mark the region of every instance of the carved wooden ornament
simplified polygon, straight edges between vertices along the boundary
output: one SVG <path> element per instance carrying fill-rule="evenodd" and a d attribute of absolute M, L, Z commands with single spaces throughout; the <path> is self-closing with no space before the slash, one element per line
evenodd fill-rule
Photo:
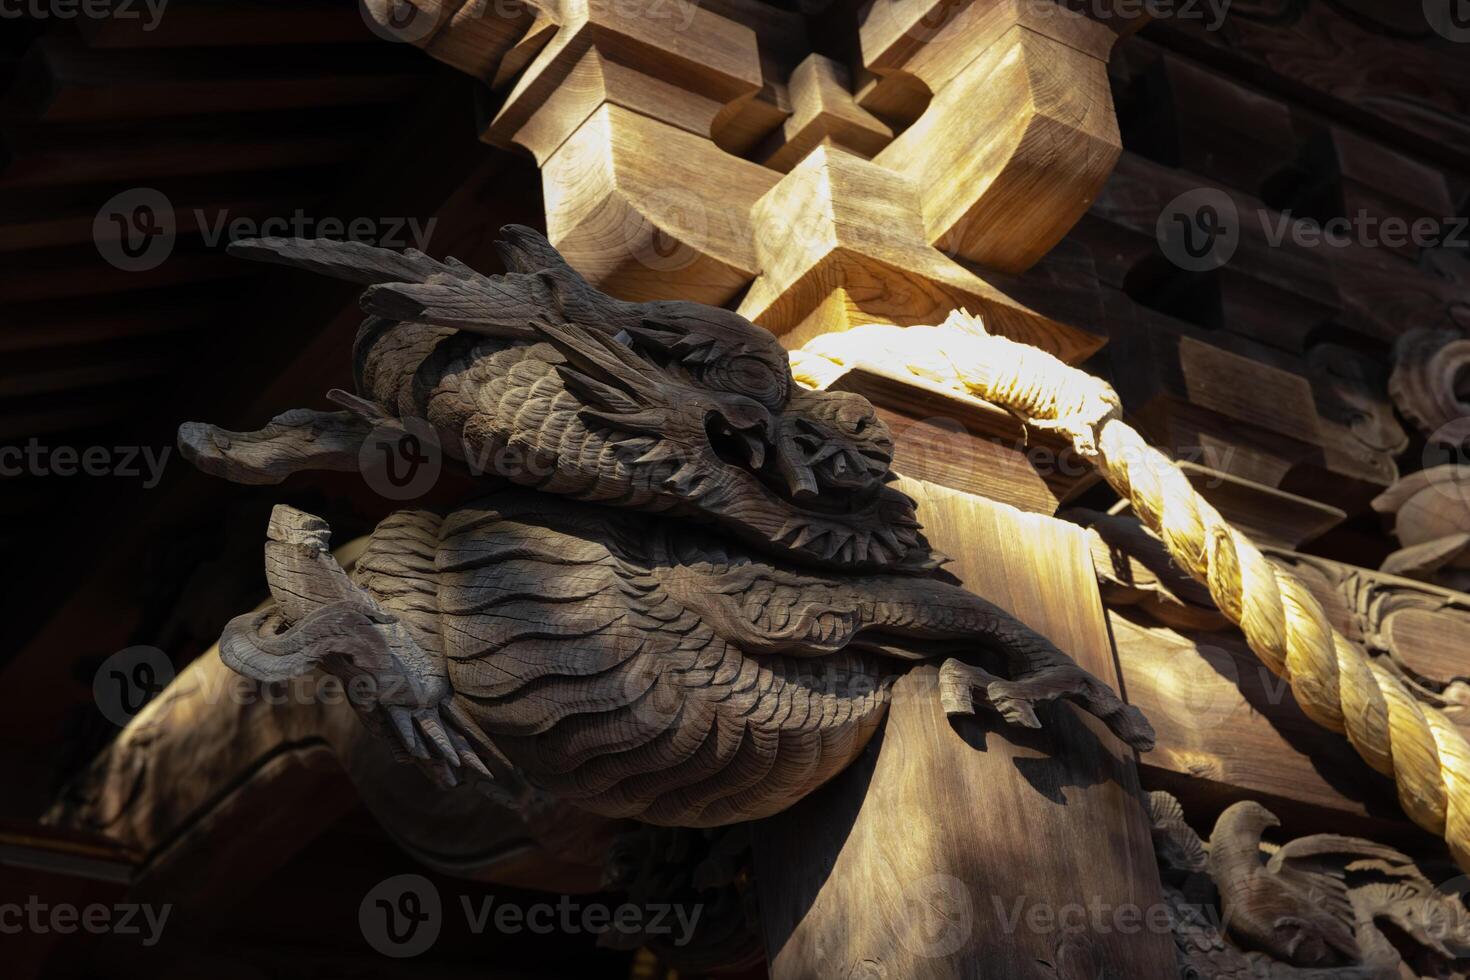
<path fill-rule="evenodd" d="M 1390 392 L 1399 410 L 1433 440 L 1458 445 L 1470 442 L 1470 393 L 1466 387 L 1470 374 L 1470 338 L 1455 330 L 1416 328 L 1402 335 L 1394 345 L 1395 366 L 1389 382 Z"/>
<path fill-rule="evenodd" d="M 1439 887 L 1408 855 L 1372 841 L 1333 834 L 1312 835 L 1277 845 L 1262 841 L 1263 833 L 1280 825 L 1275 815 L 1255 801 L 1238 802 L 1222 812 L 1206 845 L 1187 823 L 1179 802 L 1165 792 L 1149 793 L 1156 852 L 1165 885 L 1181 980 L 1395 980 L 1399 978 L 1463 978 L 1470 967 L 1470 916 L 1462 901 L 1463 889 Z"/>
<path fill-rule="evenodd" d="M 446 455 L 482 478 L 488 495 L 447 512 L 400 510 L 379 525 L 350 577 L 331 561 L 324 522 L 278 506 L 265 552 L 274 606 L 230 622 L 220 646 L 223 659 L 241 673 L 267 681 L 319 668 L 359 683 L 362 717 L 443 781 L 512 772 L 594 812 L 673 825 L 712 826 L 764 816 L 786 808 L 849 764 L 882 720 L 891 683 L 912 662 L 942 657 L 940 697 L 950 714 L 973 713 L 976 694 L 1016 724 L 1038 727 L 1037 702 L 1072 699 L 1139 750 L 1152 746 L 1144 718 L 1045 639 L 994 605 L 940 578 L 909 498 L 891 486 L 891 437 L 861 396 L 799 388 L 774 337 L 732 312 L 685 302 L 621 303 L 588 286 L 536 232 L 506 228 L 506 276 L 485 277 L 458 263 L 334 242 L 258 240 L 235 251 L 362 282 L 368 314 L 355 346 L 358 396 L 335 394 L 346 413 L 287 413 L 258 433 L 230 433 L 193 422 L 181 427 L 181 445 L 198 466 L 236 480 L 274 483 L 293 470 L 343 466 L 344 446 L 365 445 L 375 427 L 431 426 Z"/>

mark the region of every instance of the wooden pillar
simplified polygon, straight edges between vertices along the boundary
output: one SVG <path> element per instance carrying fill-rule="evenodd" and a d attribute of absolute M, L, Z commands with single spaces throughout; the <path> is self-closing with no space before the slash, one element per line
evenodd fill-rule
<path fill-rule="evenodd" d="M 819 977 L 912 978 L 1160 978 L 1174 976 L 1174 955 L 1133 755 L 1094 720 L 1065 705 L 1044 710 L 1042 731 L 1013 729 L 991 714 L 952 723 L 939 706 L 935 669 L 922 668 L 900 681 L 886 726 L 857 764 L 794 808 L 764 822 L 753 835 L 763 925 L 773 980 Z M 909 483 L 931 542 L 955 559 L 950 568 L 968 587 L 1009 609 L 1111 685 L 1118 682 L 1115 661 L 1084 533 L 1071 525 L 931 484 Z"/>

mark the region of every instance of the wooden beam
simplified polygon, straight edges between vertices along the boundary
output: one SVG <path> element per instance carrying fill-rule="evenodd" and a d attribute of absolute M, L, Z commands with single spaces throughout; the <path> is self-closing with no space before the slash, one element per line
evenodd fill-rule
<path fill-rule="evenodd" d="M 840 64 L 819 54 L 812 54 L 800 63 L 789 78 L 788 92 L 793 112 L 762 153 L 764 165 L 783 172 L 788 171 L 819 145 L 838 146 L 869 159 L 891 141 L 893 133 L 890 127 L 857 104 L 852 94 L 848 74 Z"/>
<path fill-rule="evenodd" d="M 52 308 L 42 310 L 8 307 L 4 313 L 4 324 L 0 328 L 0 353 L 9 354 L 42 348 L 85 344 L 131 337 L 139 337 L 198 328 L 208 323 L 214 314 L 214 308 L 206 301 L 183 301 L 162 304 L 139 302 L 119 311 L 109 302 L 105 308 L 75 303 L 58 311 Z"/>
<path fill-rule="evenodd" d="M 0 119 L 58 123 L 90 123 L 224 112 L 292 110 L 307 107 L 398 103 L 413 97 L 424 72 L 412 52 L 384 47 L 375 59 L 364 61 L 358 53 L 336 47 L 266 50 L 256 56 L 221 59 L 206 52 L 189 51 L 160 60 L 154 52 L 91 50 L 65 35 L 48 35 L 38 40 L 22 61 L 11 89 L 0 104 Z"/>
<path fill-rule="evenodd" d="M 1170 17 L 1161 21 L 1155 36 L 1164 44 L 1311 109 L 1367 130 L 1391 145 L 1412 149 L 1417 154 L 1463 170 L 1470 158 L 1470 66 L 1451 42 L 1437 48 L 1418 5 L 1374 4 L 1369 12 L 1326 4 L 1307 4 L 1292 8 L 1279 17 L 1243 15 L 1236 11 L 1216 25 Z"/>
<path fill-rule="evenodd" d="M 1367 768 L 1344 739 L 1323 737 L 1322 729 L 1299 711 L 1285 682 L 1271 675 L 1233 633 L 1202 634 L 1192 639 L 1159 626 L 1139 624 L 1121 613 L 1108 613 L 1130 702 L 1146 713 L 1159 734 L 1159 746 L 1140 760 L 1143 786 L 1168 791 L 1202 813 L 1212 814 L 1241 799 L 1253 799 L 1266 805 L 1292 827 L 1369 835 L 1420 852 L 1441 853 L 1443 844 L 1405 821 L 1391 781 Z"/>
<path fill-rule="evenodd" d="M 288 133 L 255 136 L 181 137 L 156 134 L 134 139 L 100 139 L 94 134 L 72 139 L 34 135 L 11 140 L 9 161 L 0 170 L 0 189 L 49 187 L 73 184 L 151 180 L 158 178 L 293 169 L 343 164 L 364 149 L 364 134 L 360 131 L 344 132 Z"/>
<path fill-rule="evenodd" d="M 112 12 L 111 16 L 78 18 L 77 28 L 89 48 L 108 49 L 219 47 L 368 43 L 382 40 L 368 29 L 356 4 L 323 3 L 313 0 L 286 3 L 272 0 L 194 0 L 182 6 L 171 5 L 155 19 L 142 5 Z"/>
<path fill-rule="evenodd" d="M 912 978 L 1172 976 L 1173 943 L 1166 932 L 1120 930 L 1114 917 L 1127 907 L 1154 908 L 1163 900 L 1131 755 L 1099 726 L 1065 708 L 1048 712 L 1041 732 L 1021 733 L 987 716 L 951 723 L 939 708 L 933 670 L 920 668 L 899 681 L 887 725 L 858 763 L 791 810 L 763 822 L 755 834 L 757 882 L 772 979 L 871 975 Z M 1041 630 L 1100 677 L 1114 683 L 1113 658 L 1083 534 L 1074 527 L 940 488 L 909 484 L 932 541 L 958 558 L 952 569 L 968 585 Z M 1101 908 L 1101 924 L 1088 927 L 1087 903 Z"/>

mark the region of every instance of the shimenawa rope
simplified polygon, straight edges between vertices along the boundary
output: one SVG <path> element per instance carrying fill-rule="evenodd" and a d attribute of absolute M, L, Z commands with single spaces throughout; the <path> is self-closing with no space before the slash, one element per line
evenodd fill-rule
<path fill-rule="evenodd" d="M 1240 627 L 1251 649 L 1272 672 L 1288 680 L 1296 701 L 1312 720 L 1348 738 L 1368 766 L 1394 779 L 1402 808 L 1417 825 L 1444 838 L 1461 869 L 1470 872 L 1470 743 L 1440 711 L 1416 700 L 1400 680 L 1369 658 L 1332 627 L 1318 601 L 1294 575 L 1273 563 L 1204 500 L 1174 463 L 1122 420 L 1119 398 L 1108 384 L 1034 347 L 987 333 L 978 319 L 957 310 L 940 327 L 867 326 L 819 337 L 791 357 L 797 380 L 818 384 L 841 364 L 903 362 L 911 372 L 1007 408 L 1031 429 L 1061 432 L 1160 537 L 1177 563 L 1208 587 L 1219 609 Z"/>

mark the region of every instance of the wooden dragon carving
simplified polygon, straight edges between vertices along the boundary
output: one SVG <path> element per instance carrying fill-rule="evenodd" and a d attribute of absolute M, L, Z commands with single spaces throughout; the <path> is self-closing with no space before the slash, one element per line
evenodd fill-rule
<path fill-rule="evenodd" d="M 205 470 L 242 482 L 277 482 L 298 469 L 354 469 L 374 429 L 420 425 L 483 483 L 486 495 L 445 513 L 405 509 L 382 521 L 350 577 L 330 558 L 324 521 L 278 506 L 267 535 L 266 572 L 275 605 L 231 621 L 220 644 L 223 659 L 237 671 L 266 682 L 320 668 L 344 678 L 364 719 L 442 781 L 510 772 L 594 812 L 670 825 L 715 826 L 769 815 L 790 805 L 848 765 L 882 720 L 891 681 L 913 661 L 943 657 L 940 694 L 949 713 L 973 713 L 977 697 L 1017 724 L 1038 726 L 1035 703 L 1070 698 L 1139 750 L 1152 747 L 1152 731 L 1142 716 L 1048 641 L 994 605 L 943 579 L 908 498 L 893 485 L 890 436 L 864 398 L 797 387 L 775 337 L 731 312 L 686 302 L 619 302 L 589 287 L 538 233 L 510 226 L 501 247 L 509 273 L 486 277 L 458 263 L 348 243 L 264 240 L 233 245 L 234 252 L 338 276 L 367 285 L 353 363 L 359 395 L 332 394 L 347 412 L 290 411 L 257 433 L 234 433 L 191 422 L 180 429 L 183 451 Z"/>

